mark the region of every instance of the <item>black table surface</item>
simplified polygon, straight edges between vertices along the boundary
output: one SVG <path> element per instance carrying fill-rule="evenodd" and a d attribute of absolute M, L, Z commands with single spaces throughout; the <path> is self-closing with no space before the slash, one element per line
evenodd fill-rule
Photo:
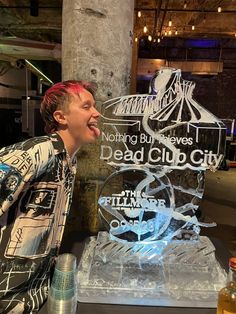
<path fill-rule="evenodd" d="M 196 308 L 170 307 L 148 306 L 121 305 L 106 304 L 90 303 L 78 303 L 77 308 L 77 314 L 142 314 L 205 314 L 216 314 L 216 308 Z M 76 235 L 72 236 L 68 242 L 64 242 L 63 245 L 62 253 L 66 252 L 73 253 L 77 258 L 79 263 L 82 254 L 85 241 L 80 237 L 82 236 L 78 236 L 76 241 Z M 223 246 L 222 242 L 215 238 L 210 238 L 216 249 L 216 257 L 219 262 L 224 269 L 228 270 L 228 261 L 231 256 L 227 249 Z M 58 314 L 56 313 L 47 313 L 47 304 L 45 304 L 38 313 L 41 314 Z M 73 237 L 74 241 L 70 241 Z"/>

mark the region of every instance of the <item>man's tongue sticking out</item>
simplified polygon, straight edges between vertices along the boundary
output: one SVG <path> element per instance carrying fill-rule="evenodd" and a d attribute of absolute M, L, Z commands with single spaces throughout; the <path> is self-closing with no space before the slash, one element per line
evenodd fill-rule
<path fill-rule="evenodd" d="M 97 126 L 93 125 L 89 125 L 90 130 L 92 130 L 97 138 L 98 137 L 100 136 L 100 131 Z"/>

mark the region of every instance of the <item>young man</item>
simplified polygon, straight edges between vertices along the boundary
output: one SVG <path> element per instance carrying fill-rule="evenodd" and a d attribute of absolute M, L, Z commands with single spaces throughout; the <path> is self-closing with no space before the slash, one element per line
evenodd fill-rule
<path fill-rule="evenodd" d="M 0 150 L 0 313 L 36 313 L 44 302 L 47 296 L 52 265 L 59 250 L 66 220 L 71 204 L 74 178 L 76 173 L 76 153 L 81 145 L 94 142 L 100 134 L 97 124 L 100 115 L 95 106 L 95 101 L 93 96 L 94 86 L 88 82 L 80 81 L 67 81 L 56 84 L 47 90 L 41 105 L 41 113 L 46 125 L 45 129 L 49 135 L 30 139 L 10 146 Z"/>

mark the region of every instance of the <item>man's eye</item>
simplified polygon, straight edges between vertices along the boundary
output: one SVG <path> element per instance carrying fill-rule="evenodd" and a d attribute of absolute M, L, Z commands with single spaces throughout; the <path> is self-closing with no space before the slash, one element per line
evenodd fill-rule
<path fill-rule="evenodd" d="M 90 105 L 88 104 L 86 104 L 82 107 L 85 109 L 89 109 L 90 107 Z"/>

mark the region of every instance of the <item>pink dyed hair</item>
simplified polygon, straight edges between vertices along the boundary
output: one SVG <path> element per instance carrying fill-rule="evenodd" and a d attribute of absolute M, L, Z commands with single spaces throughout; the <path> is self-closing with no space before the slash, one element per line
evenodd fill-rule
<path fill-rule="evenodd" d="M 55 84 L 49 88 L 46 92 L 42 101 L 40 109 L 41 115 L 45 123 L 45 132 L 49 134 L 55 132 L 58 128 L 58 122 L 54 119 L 53 114 L 56 110 L 61 109 L 66 110 L 69 103 L 74 94 L 80 97 L 80 94 L 84 89 L 90 92 L 94 97 L 97 87 L 96 83 L 84 81 L 68 80 L 69 81 L 60 82 Z"/>

